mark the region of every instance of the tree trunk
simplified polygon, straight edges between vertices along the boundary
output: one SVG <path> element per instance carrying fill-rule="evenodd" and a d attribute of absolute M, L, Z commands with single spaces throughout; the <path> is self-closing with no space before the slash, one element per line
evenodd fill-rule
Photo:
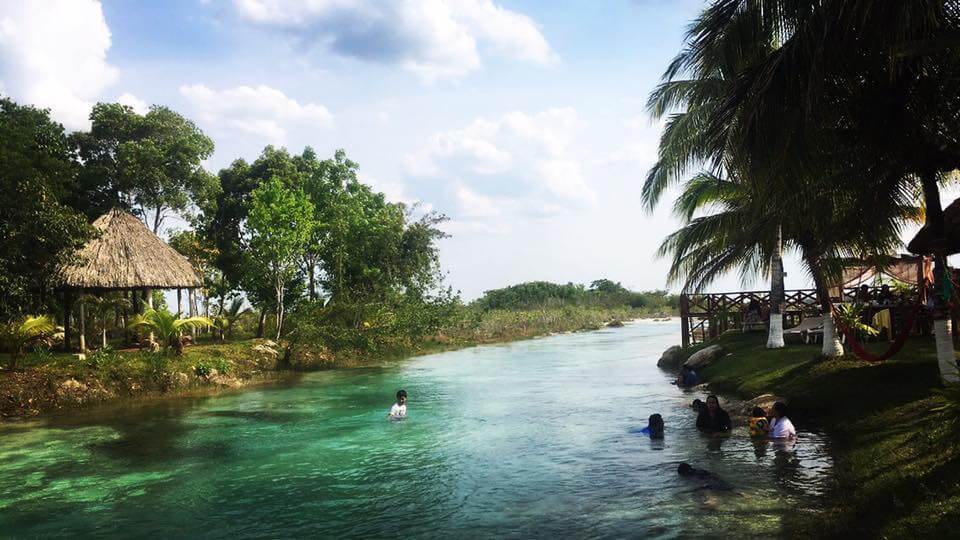
<path fill-rule="evenodd" d="M 195 289 L 188 289 L 188 304 L 189 316 L 192 317 L 196 316 L 197 312 L 195 300 Z M 197 333 L 197 329 L 195 326 L 191 326 L 191 337 L 196 341 Z"/>
<path fill-rule="evenodd" d="M 782 229 L 778 226 L 776 246 L 771 259 L 771 282 L 770 305 L 770 318 L 769 322 L 767 348 L 784 348 L 782 305 L 784 301 L 784 291 L 782 249 Z"/>
<path fill-rule="evenodd" d="M 947 305 L 952 294 L 950 278 L 945 253 L 945 224 L 936 173 L 932 171 L 921 176 L 926 212 L 926 223 L 933 237 L 934 253 L 934 272 L 935 280 L 933 294 L 933 314 L 934 330 L 940 376 L 944 383 L 953 383 L 960 380 L 960 376 L 952 340 L 952 332 Z"/>
<path fill-rule="evenodd" d="M 79 343 L 80 353 L 82 354 L 86 352 L 85 327 L 85 302 L 81 299 L 79 306 Z"/>
<path fill-rule="evenodd" d="M 308 283 L 309 289 L 309 300 L 313 302 L 316 298 L 315 287 L 315 265 L 312 260 L 308 263 L 309 265 L 309 270 L 308 275 L 309 279 Z"/>
<path fill-rule="evenodd" d="M 63 297 L 64 309 L 64 350 L 69 353 L 71 349 L 72 333 L 71 325 L 72 305 L 72 297 L 69 292 L 65 292 Z"/>
<path fill-rule="evenodd" d="M 156 236 L 159 232 L 159 227 L 163 220 L 162 216 L 162 212 L 163 208 L 159 206 L 156 210 L 154 222 L 153 227 L 153 232 Z"/>
<path fill-rule="evenodd" d="M 818 261 L 811 257 L 805 257 L 815 284 L 823 318 L 823 334 L 822 355 L 828 358 L 835 358 L 843 355 L 844 351 L 843 346 L 839 338 L 833 318 L 832 305 L 827 284 L 821 268 Z"/>
<path fill-rule="evenodd" d="M 283 284 L 279 279 L 276 288 L 277 311 L 276 314 L 276 340 L 279 341 L 282 329 L 283 315 Z"/>
<path fill-rule="evenodd" d="M 258 321 L 258 325 L 256 335 L 257 338 L 262 338 L 264 333 L 265 321 L 267 315 L 267 311 L 265 307 L 261 308 L 259 317 Z"/>

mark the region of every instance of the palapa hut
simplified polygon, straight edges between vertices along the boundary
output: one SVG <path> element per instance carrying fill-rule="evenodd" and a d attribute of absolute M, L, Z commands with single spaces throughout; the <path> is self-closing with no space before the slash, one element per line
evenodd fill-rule
<path fill-rule="evenodd" d="M 939 246 L 928 225 L 924 225 L 910 242 L 907 247 L 910 252 L 918 255 L 931 254 L 939 250 L 944 251 L 945 255 L 960 253 L 960 199 L 957 199 L 943 210 L 945 238 Z"/>
<path fill-rule="evenodd" d="M 148 305 L 152 306 L 151 289 L 193 289 L 202 287 L 203 283 L 188 260 L 148 229 L 144 223 L 128 212 L 118 209 L 113 209 L 94 221 L 93 226 L 101 233 L 78 252 L 79 262 L 60 268 L 58 290 L 64 293 L 65 344 L 69 350 L 71 340 L 70 325 L 71 306 L 75 295 L 86 293 L 102 293 L 116 291 L 144 291 Z M 84 308 L 81 302 L 79 319 L 80 331 L 80 351 L 85 351 L 85 331 Z"/>

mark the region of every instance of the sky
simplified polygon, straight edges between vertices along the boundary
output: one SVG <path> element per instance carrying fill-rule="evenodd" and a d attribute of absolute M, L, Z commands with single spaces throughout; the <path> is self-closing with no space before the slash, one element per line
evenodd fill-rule
<path fill-rule="evenodd" d="M 521 0 L 124 0 L 37 0 L 0 3 L 0 94 L 48 109 L 69 130 L 89 129 L 89 113 L 93 103 L 118 101 L 142 112 L 152 103 L 168 106 L 191 119 L 216 142 L 216 151 L 205 165 L 214 173 L 237 158 L 253 161 L 268 143 L 299 153 L 308 145 L 325 158 L 341 147 L 359 165 L 361 178 L 396 201 L 443 213 L 451 219 L 442 228 L 451 235 L 440 243 L 441 261 L 449 284 L 469 300 L 490 289 L 531 280 L 584 283 L 606 277 L 637 290 L 676 288 L 665 281 L 669 261 L 655 255 L 661 240 L 681 224 L 671 216 L 669 194 L 652 214 L 642 209 L 640 191 L 647 170 L 655 162 L 660 126 L 646 114 L 645 102 L 671 58 L 680 50 L 686 26 L 705 4 L 695 0 L 589 0 L 560 2 Z M 786 260 L 787 288 L 807 287 L 809 280 L 792 254 Z M 729 275 L 715 282 L 713 291 L 743 289 L 740 275 Z M 762 278 L 746 284 L 752 289 L 767 288 Z"/>

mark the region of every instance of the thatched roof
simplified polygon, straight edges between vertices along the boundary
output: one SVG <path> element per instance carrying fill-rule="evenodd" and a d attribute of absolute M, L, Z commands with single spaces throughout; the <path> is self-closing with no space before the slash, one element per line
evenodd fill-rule
<path fill-rule="evenodd" d="M 87 289 L 160 289 L 193 288 L 202 286 L 202 281 L 186 258 L 173 249 L 151 231 L 136 217 L 122 210 L 114 209 L 97 219 L 93 224 L 100 232 L 99 236 L 88 243 L 79 253 L 79 263 L 63 267 L 59 273 L 59 287 L 64 288 Z"/>
<path fill-rule="evenodd" d="M 951 254 L 960 253 L 960 199 L 957 199 L 944 209 L 945 232 L 946 240 L 943 246 L 947 254 Z M 910 252 L 917 254 L 932 254 L 935 250 L 935 243 L 928 226 L 924 225 L 909 243 L 907 247 Z"/>

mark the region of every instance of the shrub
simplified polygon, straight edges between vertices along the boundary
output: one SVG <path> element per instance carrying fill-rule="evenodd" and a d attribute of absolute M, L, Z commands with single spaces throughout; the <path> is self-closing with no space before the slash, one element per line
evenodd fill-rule
<path fill-rule="evenodd" d="M 120 355 L 110 346 L 106 346 L 99 349 L 87 357 L 87 366 L 93 369 L 100 370 L 108 367 L 113 364 L 118 363 L 120 359 Z"/>

